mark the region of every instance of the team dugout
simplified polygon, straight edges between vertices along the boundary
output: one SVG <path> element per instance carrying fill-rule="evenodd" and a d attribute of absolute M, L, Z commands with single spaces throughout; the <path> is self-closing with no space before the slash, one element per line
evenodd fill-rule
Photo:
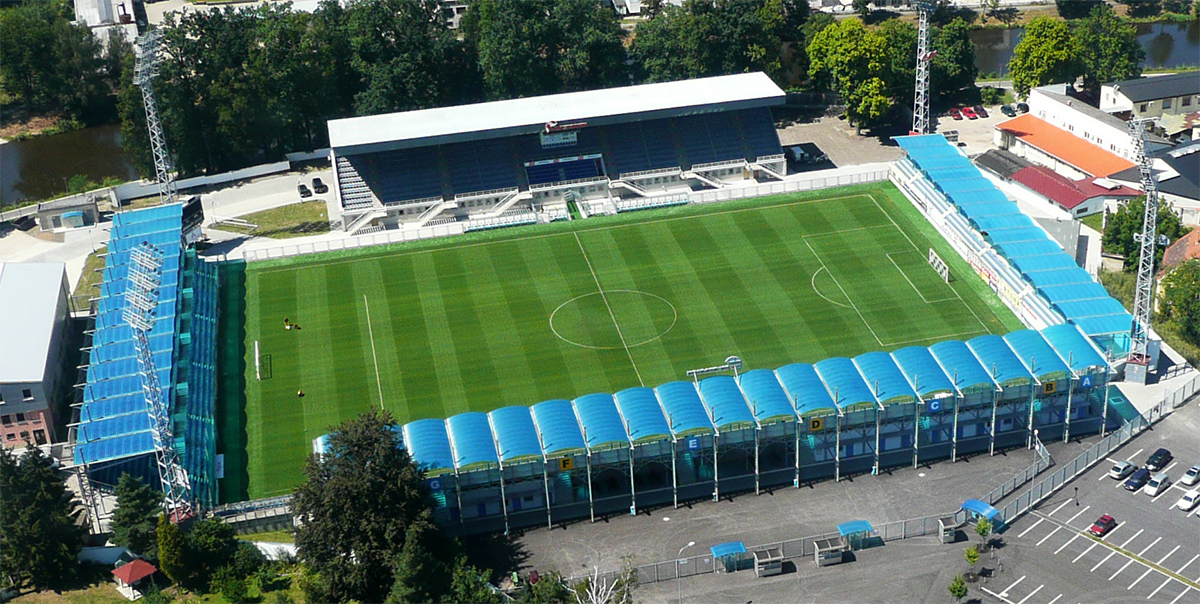
<path fill-rule="evenodd" d="M 1099 348 L 1073 324 L 1061 324 L 1039 331 L 1030 330 L 862 355 L 712 377 L 541 403 L 411 422 L 399 430 L 399 441 L 423 468 L 443 525 L 466 534 L 638 511 L 641 507 L 671 504 L 830 478 L 1031 444 L 1036 429 L 1040 439 L 1063 438 L 1118 427 L 1119 417 L 1108 418 L 1107 384 L 1111 370 Z M 327 435 L 313 441 L 317 454 L 330 454 Z"/>

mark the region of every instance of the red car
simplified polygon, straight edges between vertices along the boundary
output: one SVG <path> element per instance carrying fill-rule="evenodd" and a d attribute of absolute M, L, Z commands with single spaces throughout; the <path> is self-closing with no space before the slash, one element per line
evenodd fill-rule
<path fill-rule="evenodd" d="M 961 111 L 963 116 L 970 120 L 978 119 L 979 116 L 976 113 L 973 108 L 969 107 L 963 107 Z"/>
<path fill-rule="evenodd" d="M 1096 537 L 1102 537 L 1112 530 L 1117 524 L 1115 520 L 1111 515 L 1106 514 L 1098 518 L 1096 522 L 1089 528 L 1089 532 Z"/>
<path fill-rule="evenodd" d="M 951 107 L 948 112 L 951 118 L 955 120 L 962 120 L 963 116 L 962 112 L 956 107 Z"/>

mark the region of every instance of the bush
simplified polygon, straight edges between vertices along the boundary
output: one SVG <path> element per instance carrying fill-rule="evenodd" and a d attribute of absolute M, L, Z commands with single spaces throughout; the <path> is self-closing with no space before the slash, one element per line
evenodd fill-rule
<path fill-rule="evenodd" d="M 981 87 L 979 90 L 982 104 L 987 105 L 996 105 L 1001 103 L 1003 98 L 1003 92 L 1000 88 L 990 87 Z"/>

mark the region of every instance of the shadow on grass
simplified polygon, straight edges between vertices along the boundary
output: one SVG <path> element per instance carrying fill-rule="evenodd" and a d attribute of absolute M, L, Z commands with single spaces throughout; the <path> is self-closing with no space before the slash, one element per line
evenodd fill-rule
<path fill-rule="evenodd" d="M 220 310 L 218 328 L 218 394 L 217 421 L 220 428 L 218 432 L 218 452 L 224 454 L 224 477 L 220 484 L 221 503 L 248 500 L 248 466 L 247 435 L 245 359 L 246 352 L 245 331 L 246 262 L 219 263 L 220 299 Z"/>

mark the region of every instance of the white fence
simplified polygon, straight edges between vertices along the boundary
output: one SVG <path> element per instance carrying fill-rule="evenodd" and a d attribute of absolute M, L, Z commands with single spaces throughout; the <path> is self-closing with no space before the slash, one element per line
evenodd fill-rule
<path fill-rule="evenodd" d="M 456 223 L 409 230 L 396 230 L 379 232 L 363 236 L 349 237 L 289 245 L 263 249 L 253 249 L 241 251 L 241 257 L 248 262 L 282 258 L 300 255 L 361 248 L 463 234 L 462 224 Z M 230 259 L 227 254 L 217 259 L 224 261 Z"/>
<path fill-rule="evenodd" d="M 285 154 L 285 158 L 290 162 L 311 161 L 309 160 L 329 158 L 330 148 L 324 148 L 309 152 L 297 152 Z"/>

